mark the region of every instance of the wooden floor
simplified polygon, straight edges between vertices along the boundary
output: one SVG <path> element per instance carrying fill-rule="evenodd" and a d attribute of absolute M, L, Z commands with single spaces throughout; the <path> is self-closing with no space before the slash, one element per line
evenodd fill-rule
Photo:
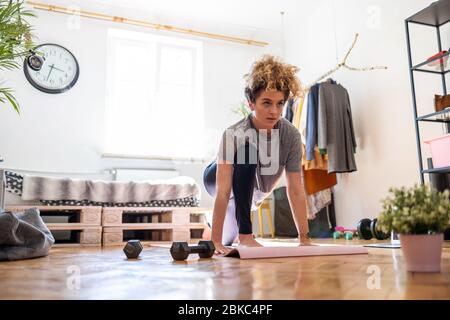
<path fill-rule="evenodd" d="M 49 256 L 37 259 L 12 262 L 0 262 L 0 299 L 450 299 L 450 243 L 445 243 L 441 273 L 427 274 L 407 273 L 400 249 L 369 249 L 369 255 L 333 256 L 249 260 L 219 257 L 212 259 L 198 260 L 195 255 L 185 262 L 174 262 L 167 248 L 155 247 L 146 247 L 141 256 L 141 260 L 127 262 L 121 248 L 54 248 Z M 360 244 L 365 242 L 338 240 L 323 240 L 319 243 Z M 380 270 L 379 288 L 374 288 L 375 282 L 373 270 Z M 284 244 L 291 240 L 279 240 Z M 274 245 L 273 241 L 265 244 Z M 76 277 L 78 271 L 81 277 Z M 368 283 L 372 285 L 369 290 Z"/>

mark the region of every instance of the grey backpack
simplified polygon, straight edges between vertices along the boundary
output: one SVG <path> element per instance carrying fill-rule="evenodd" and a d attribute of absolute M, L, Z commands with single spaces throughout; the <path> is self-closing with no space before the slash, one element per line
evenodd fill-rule
<path fill-rule="evenodd" d="M 47 255 L 55 240 L 52 234 L 43 221 L 37 208 L 26 209 L 26 212 L 14 213 L 0 211 L 0 261 L 9 260 L 15 260 L 33 258 L 39 257 Z"/>

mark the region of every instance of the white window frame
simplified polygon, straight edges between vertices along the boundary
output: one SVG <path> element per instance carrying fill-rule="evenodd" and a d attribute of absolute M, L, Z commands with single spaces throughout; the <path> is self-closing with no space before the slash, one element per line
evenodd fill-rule
<path fill-rule="evenodd" d="M 179 158 L 203 158 L 205 154 L 205 148 L 203 139 L 204 127 L 203 82 L 203 44 L 201 41 L 172 37 L 163 36 L 147 33 L 109 28 L 107 39 L 106 82 L 105 134 L 103 155 L 111 156 L 118 155 L 127 157 L 168 158 L 166 159 Z M 114 67 L 117 63 L 115 55 L 117 49 L 121 44 L 128 45 L 126 43 L 139 45 L 152 51 L 154 55 L 154 62 L 150 62 L 155 71 L 151 73 L 154 76 L 149 78 L 149 96 L 147 101 L 150 103 L 147 110 L 137 116 L 145 117 L 146 112 L 151 113 L 152 108 L 159 108 L 158 103 L 158 98 L 160 86 L 160 73 L 161 51 L 165 48 L 178 48 L 191 51 L 192 55 L 192 100 L 190 112 L 195 116 L 195 123 L 186 124 L 190 129 L 184 131 L 183 136 L 187 134 L 191 136 L 193 141 L 192 146 L 192 154 L 186 150 L 184 154 L 166 154 L 159 151 L 161 150 L 124 150 L 114 145 L 112 131 L 113 133 L 119 123 L 114 117 L 121 113 L 120 106 L 116 108 L 113 101 L 113 96 L 112 92 L 117 84 L 116 76 L 117 72 Z M 170 126 L 170 122 L 166 119 L 161 119 L 166 125 Z M 178 131 L 178 127 L 167 129 L 173 132 Z"/>

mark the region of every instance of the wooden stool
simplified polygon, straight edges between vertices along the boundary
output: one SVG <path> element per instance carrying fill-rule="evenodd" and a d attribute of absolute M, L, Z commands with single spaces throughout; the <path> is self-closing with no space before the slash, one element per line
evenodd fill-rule
<path fill-rule="evenodd" d="M 262 209 L 266 209 L 267 216 L 269 225 L 271 238 L 275 238 L 275 234 L 273 226 L 271 213 L 270 206 L 270 201 L 266 198 L 257 209 L 258 213 L 259 225 L 259 229 L 260 237 L 262 238 L 264 234 L 263 231 L 264 231 L 263 222 L 263 218 Z M 251 218 L 252 223 L 253 221 L 253 213 L 252 211 Z"/>

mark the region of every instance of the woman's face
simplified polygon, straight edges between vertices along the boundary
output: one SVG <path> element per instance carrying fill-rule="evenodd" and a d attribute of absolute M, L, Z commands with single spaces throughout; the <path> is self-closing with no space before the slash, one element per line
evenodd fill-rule
<path fill-rule="evenodd" d="M 256 128 L 261 129 L 272 129 L 280 118 L 282 113 L 285 101 L 285 97 L 284 92 L 280 91 L 267 91 L 263 90 L 258 97 L 254 103 L 250 102 L 249 105 L 251 109 L 255 113 L 254 122 Z"/>

